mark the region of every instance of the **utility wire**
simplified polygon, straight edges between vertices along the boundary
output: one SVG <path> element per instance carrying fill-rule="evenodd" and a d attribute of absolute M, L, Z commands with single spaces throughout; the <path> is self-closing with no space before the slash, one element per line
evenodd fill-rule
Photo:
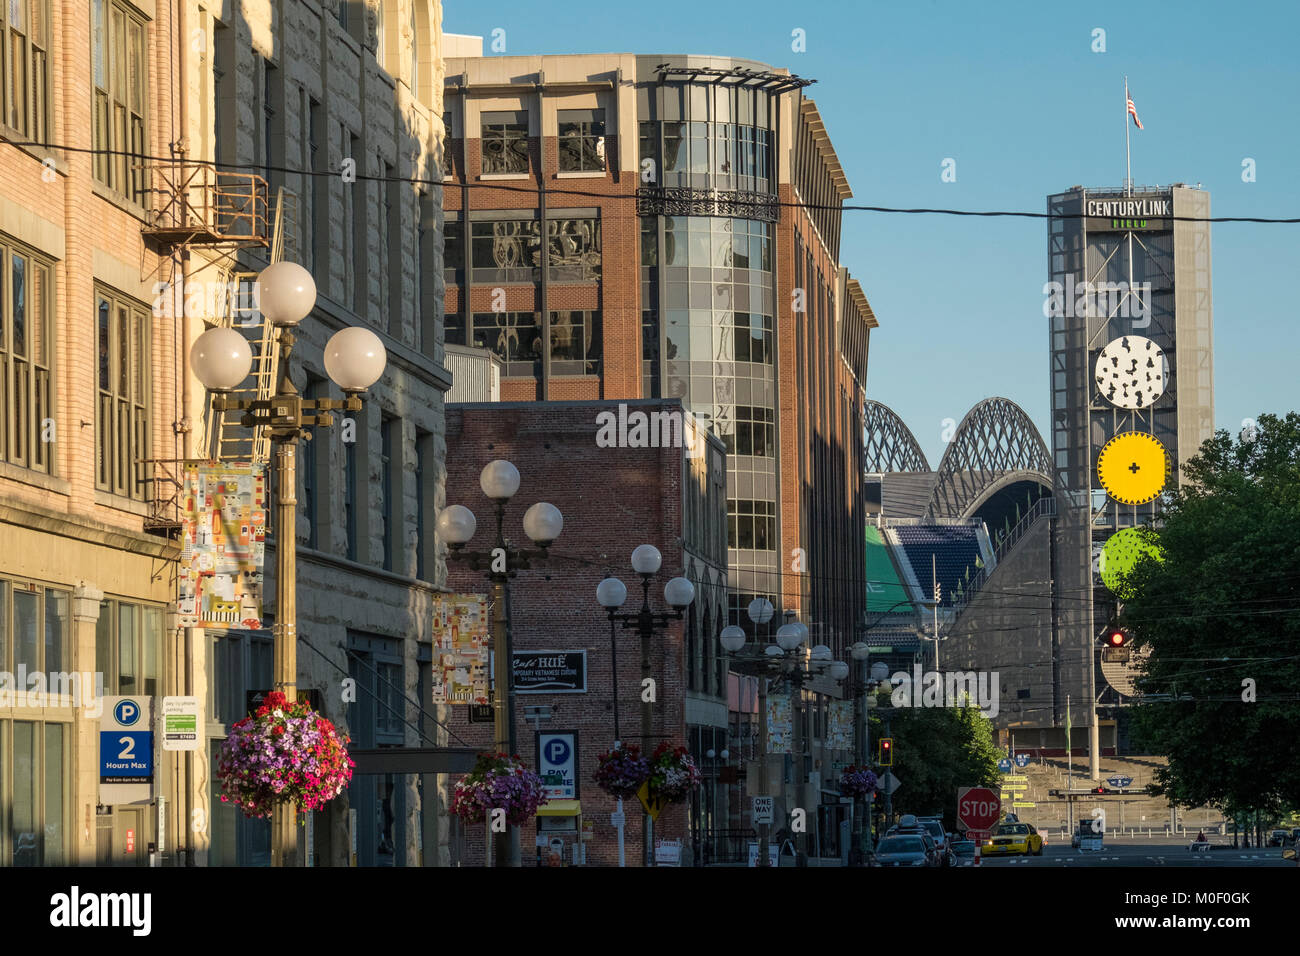
<path fill-rule="evenodd" d="M 740 207 L 750 204 L 756 208 L 790 208 L 839 212 L 870 212 L 892 214 L 1060 220 L 1099 218 L 1081 213 L 1056 213 L 1003 210 L 969 210 L 927 207 L 908 208 L 857 204 L 833 204 L 787 201 L 774 197 L 752 200 L 729 198 L 728 205 Z M 616 201 L 636 200 L 640 198 L 635 192 L 610 193 L 540 184 L 514 185 L 494 181 L 485 183 L 461 182 L 455 180 L 373 175 L 354 172 L 355 182 L 403 183 L 412 185 L 479 189 L 523 193 L 533 196 L 569 196 Z M 0 135 L 0 141 L 11 145 L 101 156 L 124 156 L 141 161 L 164 164 L 182 164 L 177 158 L 154 156 L 131 151 L 71 146 L 49 142 L 14 139 Z M 185 159 L 184 165 L 203 165 L 219 170 L 272 171 L 296 176 L 329 178 L 343 175 L 341 170 L 310 170 L 253 163 L 218 163 L 208 160 Z M 1197 217 L 1172 215 L 1159 217 L 1164 220 L 1215 223 L 1300 224 L 1300 217 L 1287 218 L 1232 216 Z"/>

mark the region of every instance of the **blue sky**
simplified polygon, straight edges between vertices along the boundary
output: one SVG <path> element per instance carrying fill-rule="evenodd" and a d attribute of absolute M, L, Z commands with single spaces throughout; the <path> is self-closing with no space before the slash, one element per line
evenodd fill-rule
<path fill-rule="evenodd" d="M 1075 185 L 1121 185 L 1124 175 L 1123 78 L 1126 73 L 1145 130 L 1133 130 L 1133 179 L 1139 184 L 1200 183 L 1211 192 L 1212 215 L 1300 217 L 1300 60 L 1292 46 L 1300 30 L 1300 4 L 1285 2 L 1247 4 L 1095 2 L 1079 8 L 1038 1 L 981 5 L 933 0 L 901 4 L 793 4 L 756 0 L 734 4 L 658 0 L 650 5 L 536 2 L 455 3 L 444 3 L 444 30 L 490 37 L 498 26 L 506 31 L 507 54 L 624 52 L 716 54 L 756 59 L 819 81 L 806 91 L 817 101 L 857 202 L 865 205 L 1044 211 L 1046 195 Z M 911 427 L 934 466 L 942 455 L 943 420 L 960 418 L 980 398 L 1001 394 L 1023 405 L 1048 440 L 1048 334 L 1042 313 L 1046 258 L 1046 222 L 845 212 L 841 258 L 861 283 L 882 325 L 873 334 L 867 395 L 893 407 Z M 1289 286 L 1300 274 L 1300 225 L 1226 223 L 1212 226 L 1216 424 L 1236 432 L 1245 417 L 1300 408 L 1296 296 Z M 940 182 L 945 158 L 956 160 L 956 183 Z M 806 52 L 791 52 L 791 32 L 805 30 Z M 1094 28 L 1105 29 L 1106 53 L 1092 52 Z M 1256 182 L 1242 182 L 1242 161 L 1256 162 Z"/>

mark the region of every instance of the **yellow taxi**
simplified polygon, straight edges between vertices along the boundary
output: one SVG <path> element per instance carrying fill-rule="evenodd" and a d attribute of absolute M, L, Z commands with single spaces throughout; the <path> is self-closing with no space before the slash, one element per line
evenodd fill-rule
<path fill-rule="evenodd" d="M 1042 854 L 1043 838 L 1032 825 L 1024 823 L 1003 823 L 997 827 L 983 843 L 981 849 L 981 856 L 1020 854 L 1037 856 Z"/>

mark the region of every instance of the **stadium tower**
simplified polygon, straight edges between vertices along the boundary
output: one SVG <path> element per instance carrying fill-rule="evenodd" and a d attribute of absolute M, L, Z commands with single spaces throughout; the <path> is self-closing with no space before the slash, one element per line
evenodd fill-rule
<path fill-rule="evenodd" d="M 1050 323 L 1052 442 L 1058 512 L 1055 558 L 1057 727 L 1065 722 L 1065 699 L 1069 695 L 1074 727 L 1088 725 L 1093 777 L 1097 776 L 1098 714 L 1087 702 L 1116 703 L 1134 691 L 1127 649 L 1098 655 L 1099 635 L 1119 609 L 1119 598 L 1102 582 L 1133 554 L 1131 529 L 1158 520 L 1162 494 L 1178 487 L 1183 467 L 1213 432 L 1211 263 L 1208 192 L 1176 183 L 1168 188 L 1075 188 L 1049 197 L 1049 278 L 1044 309 Z"/>

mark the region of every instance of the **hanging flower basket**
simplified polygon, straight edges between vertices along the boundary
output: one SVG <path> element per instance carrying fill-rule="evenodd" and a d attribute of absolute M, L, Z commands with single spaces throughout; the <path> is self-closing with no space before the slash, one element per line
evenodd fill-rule
<path fill-rule="evenodd" d="M 641 753 L 640 747 L 635 744 L 624 744 L 620 747 L 598 755 L 598 765 L 594 775 L 594 780 L 601 789 L 613 796 L 621 798 L 632 798 L 650 776 L 650 763 Z"/>
<path fill-rule="evenodd" d="M 269 818 L 275 805 L 296 805 L 299 814 L 321 809 L 349 784 L 354 764 L 345 750 L 350 738 L 338 734 L 332 722 L 317 713 L 304 700 L 289 704 L 282 692 L 271 692 L 253 715 L 236 722 L 221 747 L 217 773 L 222 792 L 221 801 L 236 804 L 248 818 Z"/>
<path fill-rule="evenodd" d="M 548 802 L 541 777 L 526 767 L 518 755 L 510 756 L 500 753 L 480 753 L 473 769 L 455 785 L 450 811 L 468 823 L 484 823 L 493 809 L 505 809 L 508 824 L 519 826 L 533 818 L 540 806 Z"/>
<path fill-rule="evenodd" d="M 663 741 L 656 748 L 651 757 L 649 785 L 651 795 L 675 803 L 683 802 L 701 781 L 701 774 L 685 746 L 673 748 L 668 741 Z"/>
<path fill-rule="evenodd" d="M 849 766 L 842 773 L 840 780 L 840 791 L 842 795 L 852 797 L 868 797 L 876 791 L 878 780 L 876 774 L 867 768 L 859 768 L 855 766 Z"/>

